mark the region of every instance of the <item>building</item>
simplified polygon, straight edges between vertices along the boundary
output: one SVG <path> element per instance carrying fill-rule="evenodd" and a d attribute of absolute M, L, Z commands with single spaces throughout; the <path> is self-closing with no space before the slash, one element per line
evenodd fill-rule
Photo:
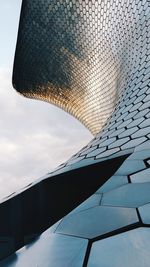
<path fill-rule="evenodd" d="M 119 0 L 115 1 L 87 0 L 83 1 L 79 0 L 23 0 L 17 46 L 14 65 L 13 84 L 17 91 L 25 96 L 46 101 L 57 105 L 76 117 L 88 127 L 95 136 L 91 142 L 69 160 L 41 179 L 2 201 L 0 205 L 0 234 L 3 240 L 1 253 L 1 266 L 21 267 L 25 266 L 60 267 L 105 267 L 133 267 L 149 267 L 150 207 L 150 46 L 150 2 L 146 0 Z M 28 245 L 18 251 L 23 245 Z"/>

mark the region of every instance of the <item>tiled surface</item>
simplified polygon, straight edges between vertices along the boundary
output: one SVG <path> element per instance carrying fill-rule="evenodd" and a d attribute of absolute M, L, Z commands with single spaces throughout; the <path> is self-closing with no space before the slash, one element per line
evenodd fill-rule
<path fill-rule="evenodd" d="M 147 169 L 142 170 L 144 171 L 140 171 L 130 176 L 131 182 L 134 183 L 139 183 L 150 182 L 150 170 L 149 168 Z"/>
<path fill-rule="evenodd" d="M 56 231 L 56 233 L 66 234 L 80 237 L 85 238 L 91 239 L 113 231 L 117 229 L 122 228 L 125 226 L 138 222 L 138 219 L 137 214 L 135 209 L 128 208 L 112 207 L 97 206 L 78 213 L 69 215 L 61 222 Z"/>
<path fill-rule="evenodd" d="M 14 69 L 13 84 L 16 89 L 23 94 L 28 97 L 44 100 L 59 106 L 76 117 L 82 122 L 95 134 L 99 132 L 101 128 L 107 125 L 109 132 L 112 128 L 112 122 L 115 122 L 115 127 L 119 129 L 126 127 L 134 120 L 136 115 L 140 116 L 150 106 L 149 89 L 149 29 L 149 1 L 141 0 L 97 1 L 61 1 L 39 0 L 35 1 L 31 0 L 23 1 L 23 6 Z M 133 114 L 130 118 L 127 115 Z"/>
<path fill-rule="evenodd" d="M 84 258 L 84 255 L 86 251 L 88 241 L 80 238 L 68 236 L 53 234 L 47 232 L 41 235 L 40 239 L 34 242 L 29 245 L 18 251 L 17 255 L 9 258 L 0 263 L 0 267 L 25 267 L 29 266 L 34 267 L 40 266 L 47 267 L 53 266 L 52 267 L 64 266 L 68 267 L 73 266 L 78 267 L 82 267 Z"/>
<path fill-rule="evenodd" d="M 115 188 L 116 188 L 128 183 L 128 177 L 124 175 L 124 176 L 115 175 L 110 178 L 112 179 L 110 179 L 101 187 L 100 188 L 100 189 L 95 192 L 97 193 L 105 193 L 114 189 Z"/>
<path fill-rule="evenodd" d="M 130 266 L 149 267 L 149 241 L 150 229 L 145 227 L 150 225 L 150 218 L 149 214 L 150 208 L 150 194 L 149 167 L 148 163 L 150 156 L 150 152 L 143 143 L 140 148 L 127 158 L 113 176 L 90 197 L 56 224 L 45 232 L 31 247 L 23 248 L 16 253 L 16 261 L 14 261 L 15 255 L 11 256 L 2 262 L 2 267 L 22 267 L 25 262 L 29 262 L 37 260 L 39 267 L 48 267 L 48 261 L 51 260 L 51 266 L 61 267 L 63 262 L 74 267 L 86 266 L 91 267 L 99 266 L 120 267 L 121 261 L 123 266 Z M 41 259 L 34 257 L 40 248 Z M 48 241 L 42 241 L 43 236 Z M 56 260 L 54 256 L 59 253 Z M 77 257 L 76 261 L 73 257 Z M 49 243 L 49 248 L 46 247 Z M 70 264 L 70 259 L 72 260 Z"/>
<path fill-rule="evenodd" d="M 136 229 L 131 231 L 108 238 L 104 240 L 98 241 L 93 244 L 88 264 L 87 266 L 90 267 L 99 267 L 103 266 L 112 267 L 125 267 L 127 266 L 132 267 L 136 266 L 137 267 L 149 267 L 149 256 L 150 244 L 149 240 L 150 236 L 150 229 L 146 228 L 139 228 L 141 229 Z"/>
<path fill-rule="evenodd" d="M 137 184 L 133 183 L 135 184 L 128 184 L 116 189 L 112 190 L 112 191 L 105 194 L 102 200 L 102 205 L 123 206 L 121 207 L 138 207 L 145 204 L 149 202 L 150 198 L 150 183 L 145 183 Z"/>
<path fill-rule="evenodd" d="M 143 222 L 144 223 L 150 225 L 150 203 L 149 203 L 145 205 L 144 205 L 140 207 L 139 206 L 139 211 L 141 218 Z"/>
<path fill-rule="evenodd" d="M 131 154 L 113 176 L 87 200 L 65 217 L 54 227 L 45 232 L 34 244 L 17 252 L 14 256 L 0 263 L 2 267 L 23 267 L 27 261 L 31 267 L 60 267 L 64 266 L 78 267 L 82 266 L 95 267 L 99 266 L 116 267 L 124 266 L 135 267 L 149 267 L 149 255 L 150 219 L 149 215 L 150 189 L 149 169 L 150 165 L 150 41 L 149 29 L 150 25 L 150 4 L 149 0 L 89 1 L 76 1 L 24 0 L 14 70 L 13 84 L 16 89 L 28 97 L 44 100 L 59 106 L 73 115 L 81 121 L 96 135 L 92 141 L 69 160 L 47 175 L 42 179 L 47 179 L 54 175 L 99 162 L 126 154 Z M 4 248 L 1 241 L 0 246 Z"/>

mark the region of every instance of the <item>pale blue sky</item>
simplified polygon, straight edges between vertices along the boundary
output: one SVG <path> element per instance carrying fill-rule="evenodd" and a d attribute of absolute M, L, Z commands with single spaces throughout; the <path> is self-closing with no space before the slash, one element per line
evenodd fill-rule
<path fill-rule="evenodd" d="M 20 14 L 21 0 L 1 0 L 0 3 L 0 31 L 1 35 L 0 46 L 0 67 L 7 66 L 13 61 L 13 56 L 15 48 L 15 44 L 17 35 L 17 30 L 19 18 Z"/>
<path fill-rule="evenodd" d="M 0 157 L 0 198 L 1 198 L 26 185 L 37 178 L 47 173 L 61 163 L 68 159 L 71 155 L 75 153 L 90 141 L 92 136 L 86 128 L 78 121 L 63 111 L 47 103 L 39 101 L 27 99 L 16 93 L 11 84 L 12 69 L 18 28 L 18 23 L 20 12 L 21 0 L 0 0 L 0 77 L 0 146 L 1 150 Z"/>

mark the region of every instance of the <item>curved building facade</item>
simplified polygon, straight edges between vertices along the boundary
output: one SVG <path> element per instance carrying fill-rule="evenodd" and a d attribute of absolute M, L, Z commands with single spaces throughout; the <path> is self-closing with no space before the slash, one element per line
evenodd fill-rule
<path fill-rule="evenodd" d="M 50 102 L 62 108 L 80 120 L 95 136 L 91 142 L 65 163 L 61 164 L 58 168 L 41 179 L 2 201 L 0 205 L 0 214 L 2 219 L 0 223 L 0 235 L 5 242 L 0 253 L 2 267 L 8 266 L 13 267 L 33 266 L 52 267 L 127 267 L 149 267 L 150 205 L 150 2 L 146 0 L 116 0 L 91 0 L 84 1 L 76 0 L 36 0 L 23 0 L 13 74 L 13 84 L 16 90 L 25 96 Z"/>
<path fill-rule="evenodd" d="M 47 101 L 56 105 L 67 111 L 78 119 L 95 134 L 99 132 L 111 114 L 122 95 L 132 83 L 134 73 L 136 73 L 136 77 L 139 82 L 141 73 L 136 71 L 142 63 L 144 50 L 147 49 L 148 16 L 149 14 L 148 2 L 135 0 L 125 1 L 100 1 L 96 0 L 92 1 L 51 1 L 47 0 L 43 1 L 39 0 L 35 1 L 26 0 L 23 1 L 18 39 L 14 68 L 13 84 L 16 89 L 25 96 Z"/>

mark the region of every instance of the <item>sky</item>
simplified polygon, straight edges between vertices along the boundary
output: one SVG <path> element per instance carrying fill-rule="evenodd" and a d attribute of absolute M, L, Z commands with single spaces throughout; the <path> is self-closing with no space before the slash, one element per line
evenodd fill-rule
<path fill-rule="evenodd" d="M 11 84 L 13 64 L 16 42 L 21 4 L 21 0 L 0 0 L 0 34 L 1 38 L 0 43 L 0 199 L 14 192 L 49 172 L 59 165 L 67 160 L 90 141 L 92 137 L 91 133 L 78 121 L 70 115 L 58 108 L 45 102 L 28 99 L 20 95 L 13 89 Z"/>

